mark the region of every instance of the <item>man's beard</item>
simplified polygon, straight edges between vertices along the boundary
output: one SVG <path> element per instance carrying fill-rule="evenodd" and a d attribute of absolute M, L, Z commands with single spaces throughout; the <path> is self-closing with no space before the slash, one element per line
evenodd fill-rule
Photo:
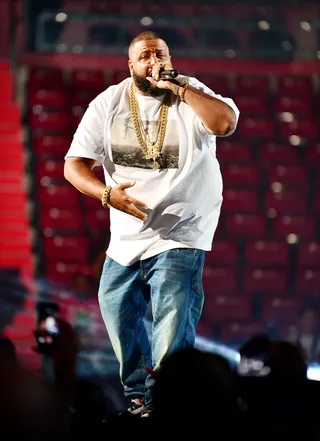
<path fill-rule="evenodd" d="M 150 82 L 145 78 L 137 74 L 133 71 L 132 75 L 135 86 L 142 92 L 147 94 L 149 96 L 154 97 L 158 97 L 164 95 L 166 92 L 166 90 L 158 88 L 159 87 L 153 86 L 152 86 Z"/>

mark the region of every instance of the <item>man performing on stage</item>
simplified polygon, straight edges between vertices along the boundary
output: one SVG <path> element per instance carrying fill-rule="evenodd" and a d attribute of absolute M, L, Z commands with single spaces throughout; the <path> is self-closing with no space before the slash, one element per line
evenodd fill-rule
<path fill-rule="evenodd" d="M 130 401 L 129 411 L 144 416 L 152 407 L 152 376 L 148 374 L 149 369 L 158 370 L 163 359 L 174 351 L 194 346 L 196 329 L 203 307 L 202 273 L 206 251 L 210 250 L 218 222 L 222 200 L 222 179 L 216 155 L 216 136 L 229 136 L 236 128 L 239 112 L 232 100 L 218 95 L 194 78 L 179 76 L 174 79 L 159 79 L 163 72 L 173 69 L 168 47 L 164 39 L 156 33 L 149 31 L 136 35 L 129 47 L 129 68 L 131 76 L 117 85 L 111 86 L 91 102 L 75 134 L 65 162 L 65 178 L 82 193 L 101 200 L 103 207 L 110 210 L 111 237 L 101 278 L 98 296 L 102 315 L 116 355 L 120 364 L 120 376 L 125 395 Z M 149 343 L 143 320 L 150 299 L 153 314 L 152 339 Z M 93 169 L 97 163 L 104 167 L 106 185 L 96 178 Z"/>

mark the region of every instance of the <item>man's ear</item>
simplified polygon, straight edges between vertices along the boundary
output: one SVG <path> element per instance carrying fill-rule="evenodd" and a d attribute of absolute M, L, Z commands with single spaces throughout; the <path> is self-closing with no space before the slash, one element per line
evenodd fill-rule
<path fill-rule="evenodd" d="M 133 68 L 131 60 L 129 58 L 128 63 L 128 65 L 130 73 L 131 77 L 132 76 L 133 70 Z"/>

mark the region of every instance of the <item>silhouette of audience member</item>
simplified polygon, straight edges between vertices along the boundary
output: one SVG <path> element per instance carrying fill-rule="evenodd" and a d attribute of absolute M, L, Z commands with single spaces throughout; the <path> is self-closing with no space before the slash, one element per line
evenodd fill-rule
<path fill-rule="evenodd" d="M 298 344 L 302 348 L 304 355 L 306 361 L 311 362 L 320 362 L 320 338 L 319 325 L 318 312 L 314 308 L 310 307 L 306 307 L 301 310 L 298 317 L 297 324 L 290 327 L 289 334 L 286 339 L 292 342 Z"/>
<path fill-rule="evenodd" d="M 255 439 L 255 434 L 264 429 L 263 434 L 259 439 L 271 441 L 276 440 L 313 440 L 310 434 L 317 432 L 317 414 L 319 410 L 319 404 L 312 398 L 315 394 L 313 390 L 314 386 L 307 378 L 307 365 L 300 347 L 292 342 L 271 340 L 266 336 L 258 335 L 249 340 L 240 349 L 242 368 L 245 366 L 249 369 L 239 369 L 240 377 L 238 382 L 240 395 L 247 408 L 246 416 L 250 433 L 249 439 Z"/>
<path fill-rule="evenodd" d="M 239 375 L 254 376 L 264 376 L 270 374 L 269 358 L 269 354 L 271 342 L 268 336 L 264 334 L 257 334 L 250 339 L 246 342 L 239 348 L 240 360 L 238 368 Z"/>
<path fill-rule="evenodd" d="M 237 438 L 240 439 L 241 434 L 235 377 L 235 373 L 231 368 L 227 360 L 216 354 L 203 352 L 197 349 L 193 348 L 176 352 L 166 359 L 159 371 L 155 373 L 154 395 L 152 419 L 157 429 L 156 433 L 171 439 L 189 437 L 191 432 L 195 431 L 199 434 L 207 434 L 213 438 L 219 435 L 219 440 L 230 439 L 235 434 L 233 430 L 237 427 Z M 167 424 L 172 427 L 169 434 L 165 432 Z"/>
<path fill-rule="evenodd" d="M 0 415 L 1 441 L 9 441 L 17 439 L 23 439 L 29 441 L 40 441 L 44 439 L 50 441 L 61 439 L 63 430 L 59 423 L 58 413 L 57 411 L 58 407 L 53 390 L 47 382 L 39 375 L 26 369 L 19 363 L 13 342 L 7 338 L 1 336 L 0 341 Z"/>
<path fill-rule="evenodd" d="M 52 360 L 53 376 L 53 381 L 56 395 L 60 405 L 62 417 L 65 419 L 65 426 L 69 428 L 69 439 L 81 440 L 90 438 L 91 440 L 98 439 L 101 433 L 103 420 L 108 417 L 108 413 L 113 415 L 114 409 L 112 403 L 104 394 L 99 386 L 91 380 L 77 376 L 76 368 L 78 352 L 78 343 L 77 334 L 69 323 L 61 318 L 57 318 L 57 327 L 60 331 L 55 336 L 51 345 L 46 345 L 45 350 L 38 346 L 37 351 L 44 353 L 44 357 L 48 357 Z M 45 334 L 45 330 L 35 332 L 37 336 Z"/>

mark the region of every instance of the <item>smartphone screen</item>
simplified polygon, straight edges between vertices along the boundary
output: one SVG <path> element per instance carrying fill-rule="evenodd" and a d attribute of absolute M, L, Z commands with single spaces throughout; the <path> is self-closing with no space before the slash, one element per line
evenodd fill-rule
<path fill-rule="evenodd" d="M 59 328 L 57 320 L 60 316 L 60 309 L 58 304 L 49 302 L 39 302 L 37 305 L 37 325 L 36 336 L 37 342 L 40 347 L 43 347 L 47 345 L 53 345 L 55 338 L 59 333 Z"/>

